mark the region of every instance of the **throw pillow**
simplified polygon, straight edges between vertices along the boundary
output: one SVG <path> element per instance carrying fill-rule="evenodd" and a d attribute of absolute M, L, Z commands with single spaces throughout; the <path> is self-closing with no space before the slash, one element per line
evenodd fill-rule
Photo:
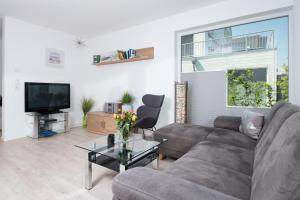
<path fill-rule="evenodd" d="M 259 134 L 263 126 L 264 120 L 264 114 L 247 110 L 243 113 L 242 117 L 241 130 L 241 132 L 250 137 L 254 139 L 258 139 L 259 138 Z"/>

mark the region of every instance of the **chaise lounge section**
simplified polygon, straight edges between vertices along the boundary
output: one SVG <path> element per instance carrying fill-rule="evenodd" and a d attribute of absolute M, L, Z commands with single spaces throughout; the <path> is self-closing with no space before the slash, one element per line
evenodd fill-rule
<path fill-rule="evenodd" d="M 168 142 L 161 147 L 163 153 L 168 156 L 178 158 L 170 168 L 164 171 L 159 171 L 148 168 L 134 168 L 116 176 L 113 185 L 114 200 L 127 200 L 131 199 L 142 200 L 158 199 L 163 200 L 181 200 L 185 199 L 194 200 L 205 200 L 216 199 L 235 200 L 240 199 L 245 200 L 278 200 L 289 199 L 293 200 L 300 199 L 300 107 L 282 102 L 276 104 L 265 118 L 265 123 L 258 140 L 258 142 L 239 132 L 237 128 L 242 121 L 237 117 L 220 117 L 216 119 L 214 128 L 189 125 L 172 124 L 157 131 L 154 136 L 168 138 Z"/>

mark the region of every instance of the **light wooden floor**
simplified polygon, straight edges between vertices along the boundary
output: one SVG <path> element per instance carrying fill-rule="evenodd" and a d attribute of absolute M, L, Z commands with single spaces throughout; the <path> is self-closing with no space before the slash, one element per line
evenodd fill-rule
<path fill-rule="evenodd" d="M 84 160 L 86 157 L 86 152 L 73 146 L 100 136 L 92 134 L 80 128 L 72 129 L 70 133 L 58 135 L 53 137 L 36 140 L 25 138 L 4 142 L 0 141 L 0 200 L 62 200 L 66 199 L 75 200 L 101 200 L 112 199 L 111 184 L 114 177 L 117 173 L 97 165 L 93 165 L 93 189 L 88 191 L 84 189 Z M 171 165 L 172 161 L 168 160 L 164 160 L 160 164 L 161 169 L 167 168 Z"/>

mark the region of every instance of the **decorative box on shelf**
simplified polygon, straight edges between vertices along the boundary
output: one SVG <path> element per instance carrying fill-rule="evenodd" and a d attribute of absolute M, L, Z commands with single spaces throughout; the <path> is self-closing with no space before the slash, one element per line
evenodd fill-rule
<path fill-rule="evenodd" d="M 100 112 L 102 111 L 98 111 L 96 112 L 89 112 L 87 115 L 87 129 L 88 131 L 93 133 L 105 135 L 113 133 L 116 133 L 116 122 L 113 116 L 114 115 L 110 113 Z"/>

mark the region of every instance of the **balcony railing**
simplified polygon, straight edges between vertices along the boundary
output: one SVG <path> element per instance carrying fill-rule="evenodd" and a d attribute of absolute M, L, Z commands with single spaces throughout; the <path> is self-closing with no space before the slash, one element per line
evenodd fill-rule
<path fill-rule="evenodd" d="M 205 41 L 201 42 L 188 43 L 182 44 L 181 49 L 181 53 L 182 57 L 197 57 L 214 56 L 234 53 L 239 52 L 267 49 L 271 49 L 275 48 L 274 45 L 274 31 L 265 31 L 261 32 L 253 33 L 237 36 L 228 37 L 210 40 Z"/>

